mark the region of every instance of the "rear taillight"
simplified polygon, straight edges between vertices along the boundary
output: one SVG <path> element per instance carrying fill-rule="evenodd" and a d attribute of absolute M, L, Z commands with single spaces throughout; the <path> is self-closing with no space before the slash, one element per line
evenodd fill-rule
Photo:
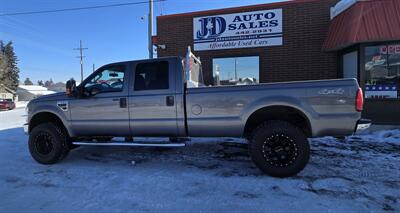
<path fill-rule="evenodd" d="M 364 100 L 363 93 L 361 88 L 359 88 L 357 92 L 356 101 L 355 105 L 356 111 L 361 112 L 363 110 Z"/>

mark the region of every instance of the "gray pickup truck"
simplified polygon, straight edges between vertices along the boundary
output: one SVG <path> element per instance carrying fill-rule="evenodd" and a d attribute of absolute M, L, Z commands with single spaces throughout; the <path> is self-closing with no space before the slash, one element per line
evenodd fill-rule
<path fill-rule="evenodd" d="M 279 177 L 293 176 L 302 170 L 309 161 L 310 150 L 307 138 L 325 136 L 345 136 L 353 134 L 358 128 L 368 128 L 371 122 L 360 119 L 363 106 L 363 94 L 355 79 L 311 81 L 249 85 L 219 86 L 206 86 L 202 83 L 201 62 L 189 51 L 186 58 L 172 57 L 114 63 L 103 66 L 89 76 L 77 87 L 73 80 L 67 82 L 67 92 L 43 96 L 32 100 L 27 107 L 28 117 L 24 129 L 29 136 L 29 149 L 32 156 L 37 162 L 44 164 L 53 164 L 65 158 L 71 149 L 80 145 L 159 146 L 180 146 L 185 143 L 140 143 L 129 140 L 117 142 L 111 138 L 121 137 L 238 137 L 247 139 L 250 155 L 255 165 L 268 175 Z"/>

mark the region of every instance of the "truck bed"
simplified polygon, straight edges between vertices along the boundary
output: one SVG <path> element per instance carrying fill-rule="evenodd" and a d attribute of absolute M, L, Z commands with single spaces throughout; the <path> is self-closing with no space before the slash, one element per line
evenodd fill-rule
<path fill-rule="evenodd" d="M 352 134 L 356 125 L 357 120 L 359 120 L 361 115 L 355 108 L 355 99 L 357 91 L 359 87 L 356 79 L 338 79 L 333 80 L 301 81 L 296 82 L 268 83 L 253 85 L 223 86 L 188 88 L 186 91 L 186 101 L 187 131 L 190 136 L 227 136 L 238 137 L 242 136 L 247 119 L 251 116 L 251 114 L 259 109 L 271 106 L 281 106 L 290 107 L 299 110 L 309 121 L 312 137 L 327 135 L 339 136 Z"/>

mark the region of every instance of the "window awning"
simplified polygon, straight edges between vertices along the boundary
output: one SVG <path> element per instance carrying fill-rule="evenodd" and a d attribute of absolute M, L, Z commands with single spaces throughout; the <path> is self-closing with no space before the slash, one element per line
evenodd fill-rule
<path fill-rule="evenodd" d="M 337 16 L 332 20 L 329 29 L 328 34 L 323 46 L 323 51 L 333 51 L 345 48 L 358 43 L 384 41 L 400 40 L 400 0 L 366 0 L 360 1 L 360 0 L 348 9 Z"/>

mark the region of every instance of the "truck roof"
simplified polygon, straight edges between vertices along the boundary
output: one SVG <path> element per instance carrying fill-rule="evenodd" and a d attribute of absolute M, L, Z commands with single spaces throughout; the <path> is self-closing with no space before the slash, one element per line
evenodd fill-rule
<path fill-rule="evenodd" d="M 169 56 L 165 57 L 161 57 L 150 59 L 144 59 L 132 60 L 124 61 L 114 62 L 107 64 L 106 64 L 101 67 L 114 64 L 128 63 L 137 62 L 157 61 L 159 60 L 174 59 L 183 59 L 183 57 L 177 56 Z"/>

